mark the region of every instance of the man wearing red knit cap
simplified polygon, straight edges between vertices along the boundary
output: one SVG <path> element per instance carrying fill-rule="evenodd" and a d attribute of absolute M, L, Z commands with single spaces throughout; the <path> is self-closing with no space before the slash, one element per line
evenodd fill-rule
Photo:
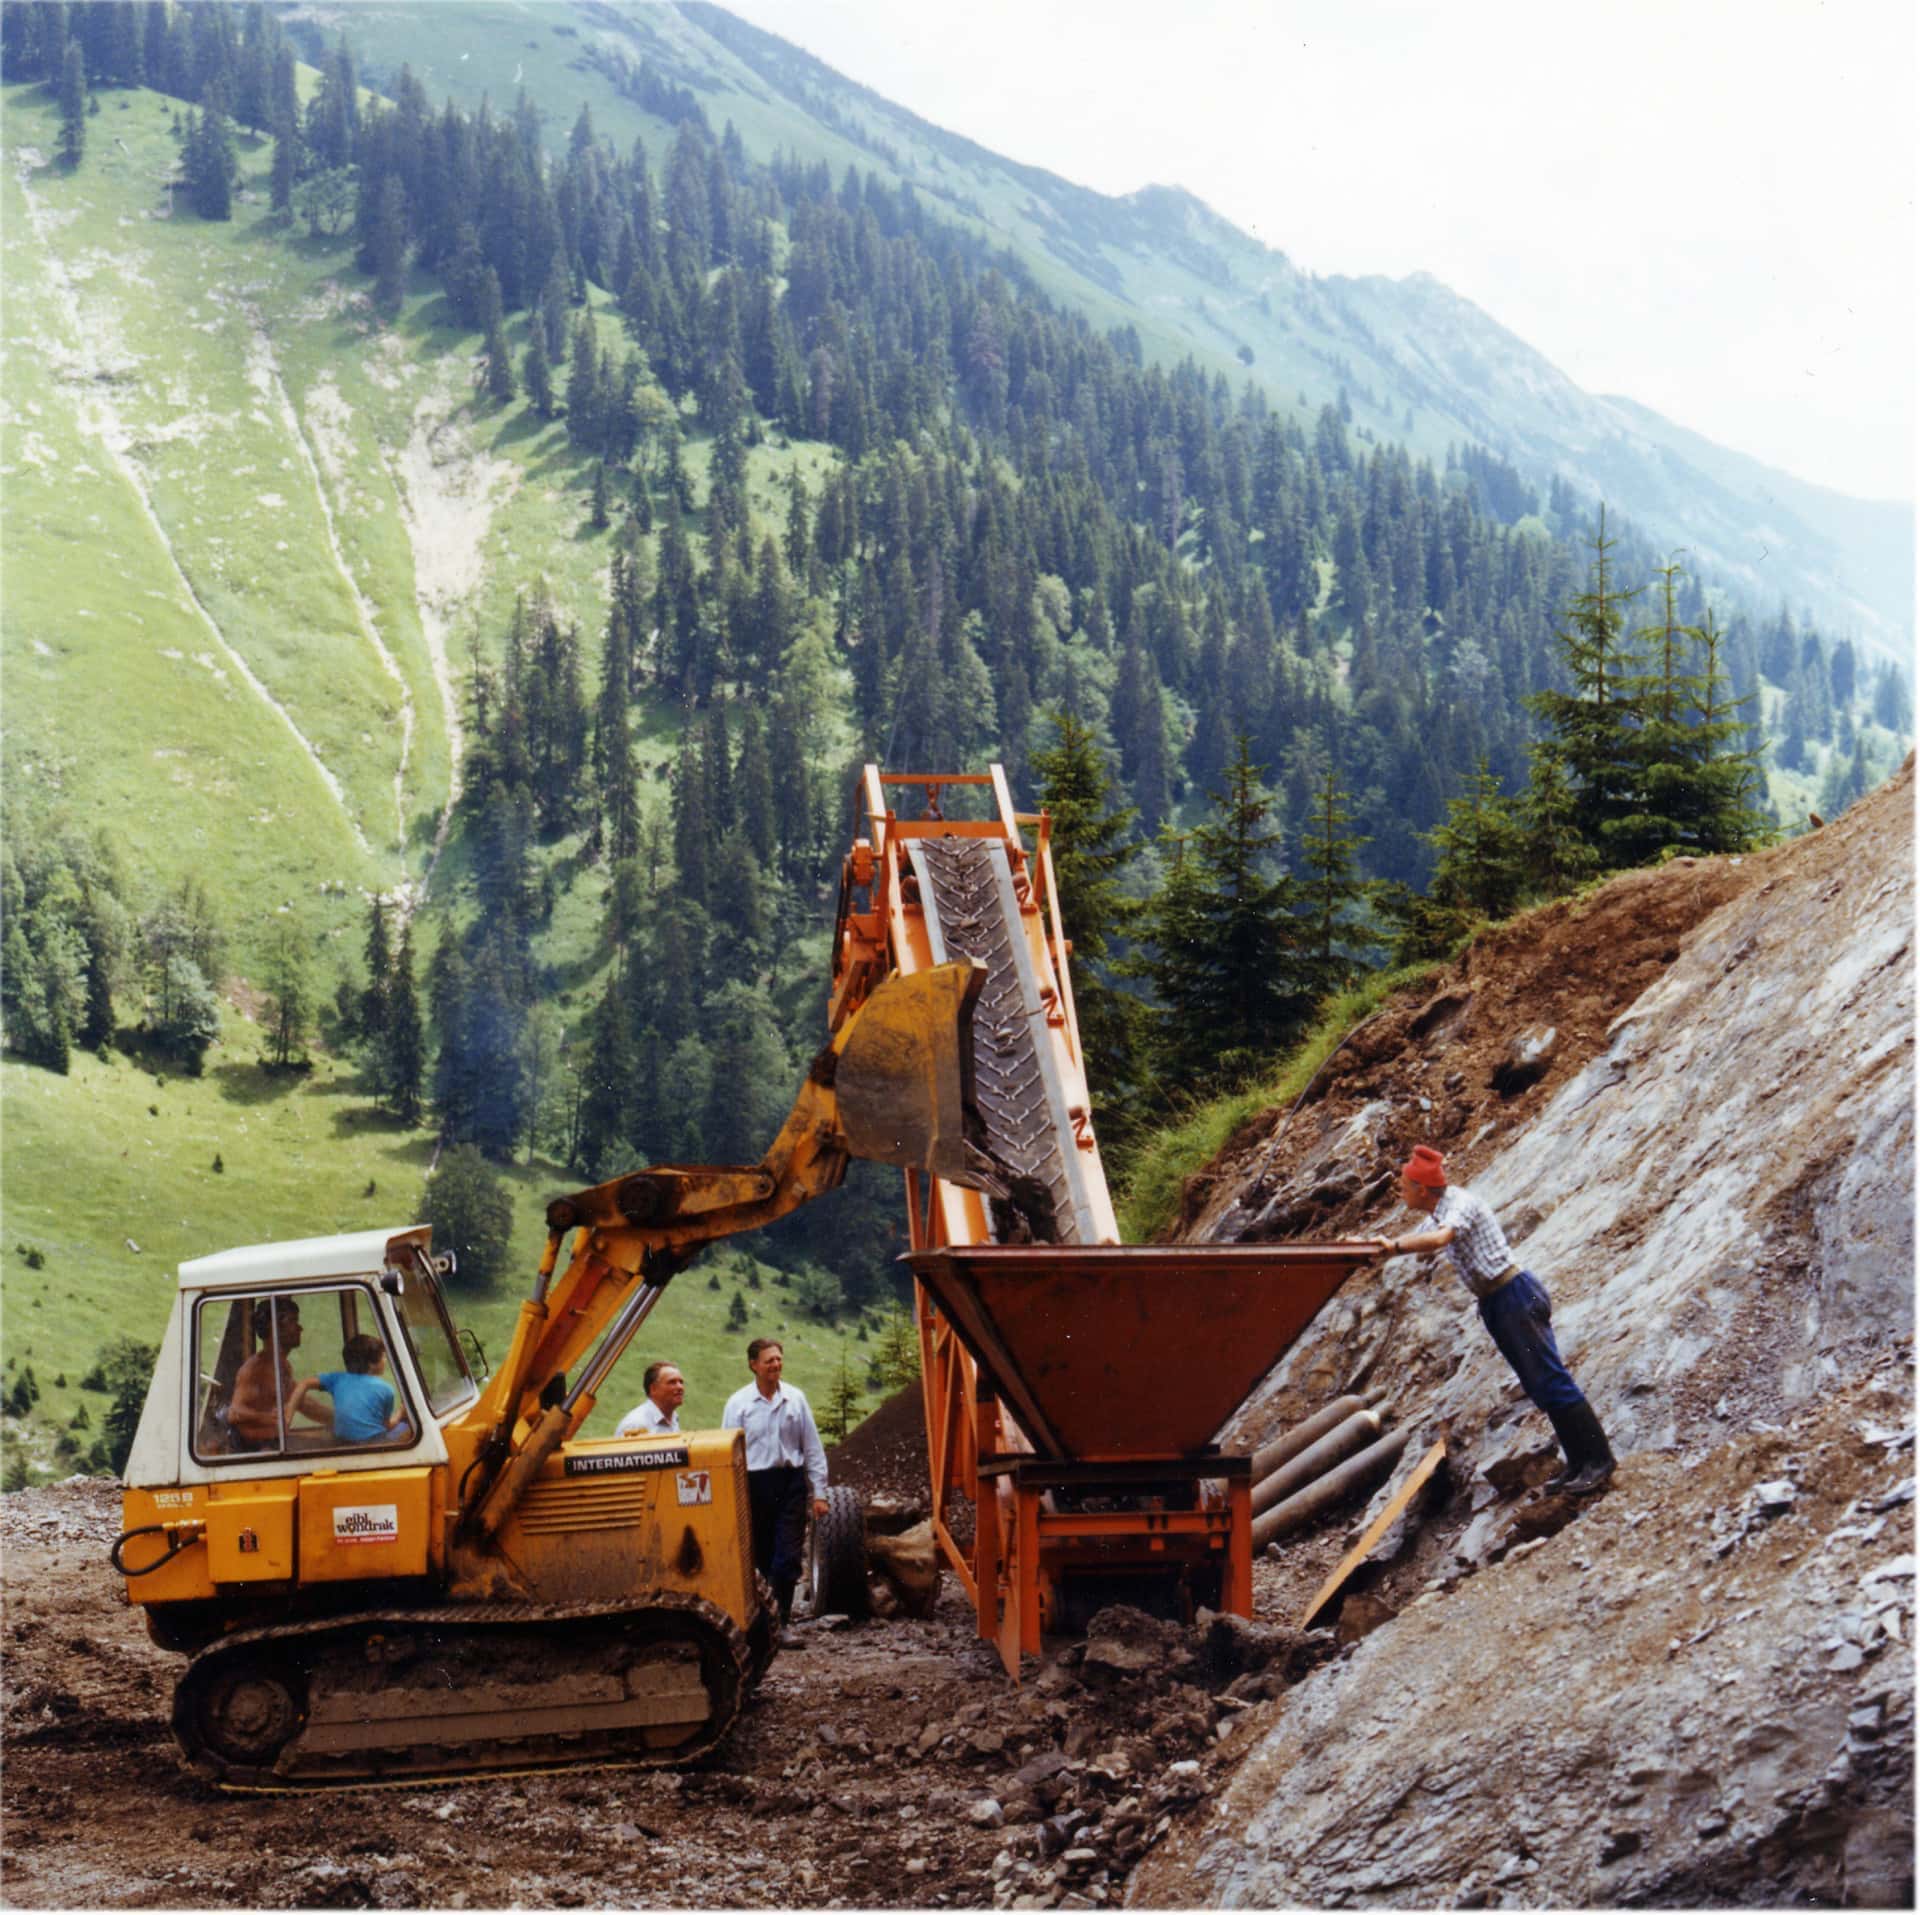
<path fill-rule="evenodd" d="M 1478 1302 L 1480 1317 L 1530 1399 L 1547 1415 L 1568 1461 L 1566 1468 L 1547 1488 L 1581 1496 L 1603 1489 L 1616 1467 L 1609 1442 L 1595 1412 L 1569 1373 L 1553 1336 L 1548 1293 L 1536 1277 L 1516 1265 L 1499 1224 L 1488 1205 L 1464 1187 L 1448 1185 L 1442 1153 L 1422 1144 L 1399 1173 L 1401 1201 L 1432 1218 L 1432 1228 L 1399 1238 L 1371 1240 L 1377 1258 L 1447 1250 L 1459 1275 Z"/>

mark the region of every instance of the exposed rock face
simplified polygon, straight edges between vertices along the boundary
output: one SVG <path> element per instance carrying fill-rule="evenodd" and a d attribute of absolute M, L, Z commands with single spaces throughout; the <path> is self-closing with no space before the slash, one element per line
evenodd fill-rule
<path fill-rule="evenodd" d="M 1374 1583 L 1397 1613 L 1289 1692 L 1215 1813 L 1180 1830 L 1135 1873 L 1128 1899 L 1142 1905 L 1774 1903 L 1800 1899 L 1912 1903 L 1913 852 L 1909 770 L 1823 832 L 1748 861 L 1738 892 L 1684 936 L 1652 985 L 1526 1100 L 1547 1100 L 1490 1158 L 1458 1154 L 1551 1294 L 1559 1340 L 1623 1459 L 1613 1491 L 1553 1526 L 1527 1521 L 1551 1437 L 1517 1390 L 1444 1258 L 1361 1273 L 1276 1374 L 1233 1434 L 1241 1441 L 1367 1377 L 1391 1385 L 1399 1417 L 1448 1430 L 1458 1487 L 1419 1548 Z M 1444 1078 L 1449 1007 L 1392 1058 L 1367 1061 L 1369 1101 L 1287 1160 L 1262 1197 L 1218 1191 L 1205 1221 L 1229 1237 L 1287 1210 L 1279 1234 L 1310 1234 L 1311 1192 L 1348 1172 L 1357 1188 L 1420 1124 L 1415 1088 Z M 1389 1207 L 1343 1209 L 1342 1236 L 1406 1225 Z"/>

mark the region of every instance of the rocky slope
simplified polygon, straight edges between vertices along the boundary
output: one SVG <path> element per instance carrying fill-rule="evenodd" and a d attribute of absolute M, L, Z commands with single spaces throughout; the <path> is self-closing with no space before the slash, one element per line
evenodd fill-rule
<path fill-rule="evenodd" d="M 1559 1339 L 1623 1458 L 1612 1492 L 1584 1510 L 1540 1497 L 1551 1440 L 1491 1347 L 1449 1269 L 1403 1260 L 1356 1277 L 1229 1432 L 1253 1440 L 1355 1379 L 1388 1384 L 1397 1416 L 1449 1441 L 1450 1481 L 1421 1521 L 1400 1524 L 1357 1578 L 1347 1655 L 1268 1706 L 1257 1743 L 1207 1818 L 1186 1822 L 1131 1880 L 1135 1904 L 1910 1903 L 1913 1892 L 1912 762 L 1900 778 L 1821 833 L 1756 857 L 1631 875 L 1589 901 L 1517 925 L 1428 997 L 1391 1007 L 1329 1070 L 1326 1093 L 1264 1135 L 1243 1137 L 1190 1200 L 1189 1231 L 1217 1238 L 1368 1233 L 1397 1224 L 1380 1174 L 1426 1134 L 1506 1219 L 1518 1253 L 1552 1288 Z M 1525 1088 L 1516 1050 L 1551 1027 L 1545 1075 Z"/>

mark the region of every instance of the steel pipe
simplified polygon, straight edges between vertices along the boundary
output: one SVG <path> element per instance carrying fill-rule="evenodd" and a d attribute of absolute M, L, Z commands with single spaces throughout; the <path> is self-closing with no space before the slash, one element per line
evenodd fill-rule
<path fill-rule="evenodd" d="M 1339 1397 L 1253 1454 L 1251 1474 L 1253 1482 L 1260 1483 L 1313 1442 L 1368 1405 L 1370 1400 L 1354 1394 Z"/>
<path fill-rule="evenodd" d="M 1382 1419 L 1376 1411 L 1361 1407 L 1285 1464 L 1254 1484 L 1251 1509 L 1256 1516 L 1319 1479 L 1346 1457 L 1367 1446 L 1382 1430 Z"/>
<path fill-rule="evenodd" d="M 1303 1524 L 1384 1475 L 1405 1448 L 1412 1428 L 1408 1424 L 1388 1434 L 1254 1520 L 1251 1540 L 1256 1550 Z"/>

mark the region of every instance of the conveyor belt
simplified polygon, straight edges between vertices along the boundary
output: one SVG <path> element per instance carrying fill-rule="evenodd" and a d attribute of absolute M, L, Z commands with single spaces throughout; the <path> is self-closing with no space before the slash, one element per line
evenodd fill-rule
<path fill-rule="evenodd" d="M 987 1149 L 1002 1170 L 1011 1195 L 992 1204 L 997 1240 L 1081 1243 L 1094 1239 L 1069 1121 L 1004 847 L 997 839 L 921 838 L 910 847 L 936 962 L 964 956 L 988 972 L 973 1014 L 976 1105 L 988 1131 Z"/>

